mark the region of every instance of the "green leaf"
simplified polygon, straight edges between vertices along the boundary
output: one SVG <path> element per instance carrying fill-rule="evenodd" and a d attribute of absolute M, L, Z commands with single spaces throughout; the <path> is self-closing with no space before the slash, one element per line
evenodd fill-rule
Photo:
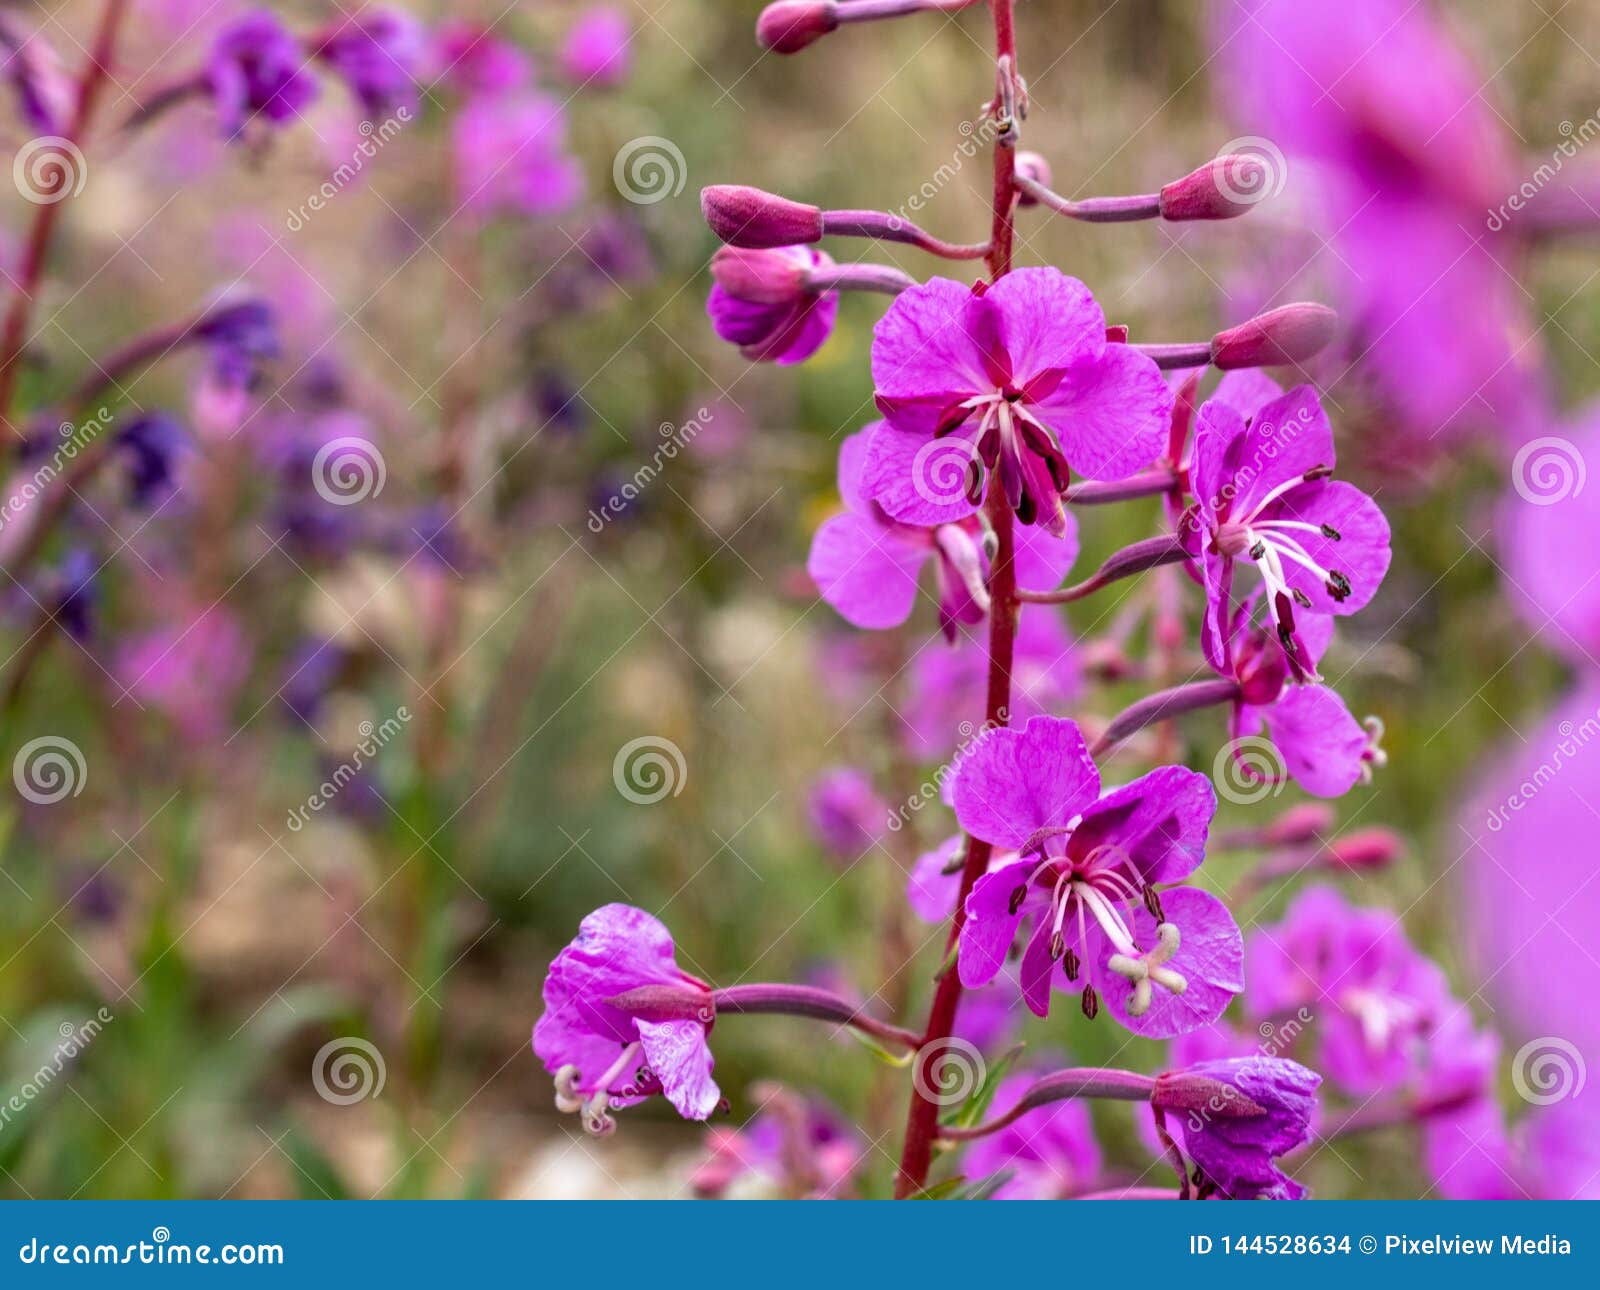
<path fill-rule="evenodd" d="M 944 1118 L 943 1122 L 949 1127 L 970 1128 L 981 1122 L 993 1100 L 999 1086 L 1025 1048 L 1024 1044 L 1018 1043 L 988 1068 L 984 1080 L 968 1099 Z"/>

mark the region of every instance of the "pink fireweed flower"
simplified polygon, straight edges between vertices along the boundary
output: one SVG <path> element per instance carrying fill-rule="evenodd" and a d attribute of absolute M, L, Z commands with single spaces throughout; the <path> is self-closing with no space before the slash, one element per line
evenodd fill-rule
<path fill-rule="evenodd" d="M 631 29 L 626 15 L 616 7 L 601 5 L 588 10 L 579 17 L 562 44 L 560 55 L 561 69 L 571 81 L 604 87 L 613 87 L 625 81 L 631 69 Z"/>
<path fill-rule="evenodd" d="M 1231 659 L 1223 660 L 1207 648 L 1207 660 L 1220 675 L 1237 680 L 1240 689 L 1233 705 L 1230 733 L 1236 752 L 1239 773 L 1251 779 L 1263 779 L 1263 773 L 1246 754 L 1244 741 L 1265 735 L 1276 748 L 1287 773 L 1308 792 L 1321 797 L 1339 797 L 1363 780 L 1370 780 L 1372 767 L 1385 765 L 1386 757 L 1378 743 L 1382 725 L 1373 717 L 1366 726 L 1356 720 L 1337 693 L 1323 684 L 1293 682 L 1294 662 L 1279 636 L 1256 618 L 1264 594 L 1259 588 L 1237 608 L 1229 634 Z M 1301 614 L 1297 620 L 1300 671 L 1314 673 L 1332 635 L 1332 618 L 1321 614 Z"/>
<path fill-rule="evenodd" d="M 1261 1021 L 1309 1008 L 1315 1010 L 1316 1065 L 1343 1091 L 1358 1098 L 1407 1086 L 1426 1066 L 1433 1038 L 1441 1023 L 1458 1009 L 1442 970 L 1412 947 L 1394 914 L 1383 910 L 1351 908 L 1332 887 L 1311 887 L 1296 896 L 1281 922 L 1253 934 L 1247 946 L 1250 990 L 1245 1002 L 1251 1019 Z"/>
<path fill-rule="evenodd" d="M 975 516 L 929 528 L 895 521 L 863 491 L 862 482 L 871 440 L 881 423 L 874 423 L 842 441 L 838 466 L 838 487 L 847 511 L 824 522 L 813 539 L 807 569 L 823 598 L 854 626 L 871 630 L 896 626 L 908 619 L 916 602 L 920 571 L 931 560 L 935 565 L 940 627 L 949 641 L 957 640 L 958 625 L 982 622 L 988 610 L 987 578 L 989 569 L 981 525 Z M 1077 556 L 1076 524 L 1069 515 L 1059 537 L 1034 529 L 1019 535 L 1014 561 L 1019 585 L 1044 590 L 1058 586 Z"/>
<path fill-rule="evenodd" d="M 634 907 L 614 902 L 585 917 L 577 938 L 556 956 L 543 984 L 545 1010 L 533 1030 L 533 1049 L 556 1079 L 558 1108 L 582 1112 L 586 1129 L 600 1134 L 614 1128 L 606 1109 L 631 1105 L 659 1092 L 686 1118 L 704 1120 L 716 1109 L 722 1096 L 711 1075 L 713 1060 L 707 1040 L 715 1015 L 709 986 L 677 968 L 671 934 L 654 916 Z"/>
<path fill-rule="evenodd" d="M 877 404 L 887 420 L 871 440 L 865 487 L 893 518 L 922 525 L 949 522 L 971 514 L 983 494 L 985 470 L 997 472 L 1007 500 L 1022 521 L 1061 535 L 1067 523 L 1063 497 L 1071 470 L 1094 479 L 1121 479 L 1150 464 L 1163 449 L 1173 396 L 1155 363 L 1129 346 L 1107 341 L 1105 317 L 1084 284 L 1050 267 L 1017 269 L 985 289 L 936 278 L 901 293 L 875 328 L 871 357 Z"/>
<path fill-rule="evenodd" d="M 1190 770 L 1168 766 L 1106 793 L 1077 724 L 1057 717 L 1035 717 L 1024 727 L 992 730 L 961 758 L 951 795 L 961 827 L 994 846 L 1017 850 L 1018 861 L 980 877 L 967 899 L 957 964 L 963 986 L 983 985 L 1000 972 L 1024 918 L 1034 923 L 1019 969 L 1023 999 L 1037 1016 L 1047 1015 L 1051 987 L 1082 991 L 1085 1014 L 1094 1016 L 1100 998 L 1123 1025 L 1138 1035 L 1166 1038 L 1214 1021 L 1242 988 L 1243 940 L 1230 914 L 1217 898 L 1190 886 L 1157 890 L 1157 884 L 1181 882 L 1201 865 L 1216 799 L 1209 781 Z"/>
<path fill-rule="evenodd" d="M 1197 414 L 1191 476 L 1194 503 L 1180 525 L 1181 534 L 1198 564 L 1207 599 L 1202 631 L 1207 655 L 1230 664 L 1234 569 L 1239 562 L 1254 564 L 1265 587 L 1268 608 L 1296 680 L 1314 679 L 1316 668 L 1296 627 L 1295 608 L 1319 614 L 1350 615 L 1365 606 L 1376 592 L 1390 562 L 1389 525 L 1371 498 L 1352 485 L 1330 478 L 1336 460 L 1331 427 L 1313 388 L 1304 385 L 1282 395 L 1270 378 L 1253 372 L 1229 374 Z"/>
<path fill-rule="evenodd" d="M 1179 1141 L 1195 1164 L 1199 1194 L 1234 1199 L 1302 1199 L 1307 1190 L 1281 1170 L 1275 1160 L 1309 1143 L 1320 1075 L 1285 1058 L 1254 1055 L 1199 1063 L 1158 1077 L 1151 1102 L 1160 1120 Z M 1199 1093 L 1194 1079 L 1216 1082 Z"/>
<path fill-rule="evenodd" d="M 1540 358 L 1515 264 L 1516 244 L 1503 235 L 1505 203 L 1524 177 L 1480 72 L 1455 48 L 1430 5 L 1407 0 L 1351 0 L 1339 5 L 1304 4 L 1297 0 L 1218 0 L 1215 44 L 1227 73 L 1219 81 L 1242 125 L 1268 135 L 1287 153 L 1295 186 L 1309 179 L 1312 200 L 1335 251 L 1329 258 L 1362 362 L 1399 418 L 1394 428 L 1440 447 L 1472 425 L 1520 431 L 1541 404 Z"/>
<path fill-rule="evenodd" d="M 220 605 L 203 609 L 179 608 L 171 623 L 128 641 L 119 652 L 114 670 L 119 682 L 138 705 L 152 707 L 170 718 L 189 744 L 207 745 L 227 736 L 232 706 L 251 669 L 251 643 L 235 617 Z"/>
<path fill-rule="evenodd" d="M 815 291 L 806 286 L 806 277 L 812 270 L 831 268 L 834 262 L 826 254 L 804 245 L 754 250 L 723 248 L 712 265 L 716 278 L 707 301 L 707 313 L 719 338 L 739 346 L 747 359 L 790 365 L 805 361 L 821 347 L 833 330 L 838 307 L 838 291 Z"/>
<path fill-rule="evenodd" d="M 1528 441 L 1516 452 L 1511 469 L 1513 485 L 1499 511 L 1497 527 L 1506 568 L 1506 590 L 1546 645 L 1566 656 L 1572 664 L 1591 672 L 1600 649 L 1600 581 L 1575 569 L 1574 552 L 1593 551 L 1600 540 L 1600 488 L 1585 482 L 1600 477 L 1600 403 L 1582 410 L 1572 423 Z"/>

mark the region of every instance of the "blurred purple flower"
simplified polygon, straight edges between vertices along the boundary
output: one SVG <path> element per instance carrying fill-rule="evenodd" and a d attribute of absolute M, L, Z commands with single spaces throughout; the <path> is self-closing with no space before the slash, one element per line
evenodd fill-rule
<path fill-rule="evenodd" d="M 973 1184 L 1005 1171 L 1013 1175 L 990 1194 L 995 1199 L 1051 1200 L 1068 1198 L 1094 1190 L 1102 1172 L 1102 1157 L 1088 1110 L 1082 1101 L 1068 1099 L 1052 1102 L 1030 1110 L 1002 1130 L 974 1142 L 963 1157 L 962 1174 Z M 1009 1111 L 1045 1070 L 1013 1071 L 1000 1081 L 991 1106 L 997 1116 Z"/>
<path fill-rule="evenodd" d="M 344 649 L 333 641 L 319 637 L 310 637 L 300 642 L 289 656 L 279 690 L 279 696 L 287 708 L 301 721 L 309 725 L 313 724 L 329 691 L 345 666 L 346 656 Z"/>
<path fill-rule="evenodd" d="M 481 219 L 499 215 L 545 215 L 568 209 L 579 200 L 584 187 L 581 171 L 565 149 L 565 120 L 560 102 L 529 90 L 506 96 L 473 99 L 458 111 L 452 129 L 457 194 L 462 210 Z"/>
<path fill-rule="evenodd" d="M 807 812 L 813 835 L 841 861 L 854 862 L 863 856 L 886 832 L 890 808 L 877 793 L 865 773 L 853 767 L 836 767 L 823 772 L 813 784 L 808 797 Z"/>
<path fill-rule="evenodd" d="M 1476 424 L 1517 436 L 1539 404 L 1538 351 L 1513 263 L 1514 245 L 1494 233 L 1492 214 L 1520 184 L 1502 120 L 1483 93 L 1483 80 L 1441 30 L 1429 5 L 1409 0 L 1353 0 L 1334 7 L 1295 0 L 1217 0 L 1216 46 L 1225 71 L 1219 82 L 1238 120 L 1290 155 L 1292 178 L 1310 175 L 1320 225 L 1332 237 L 1345 317 L 1353 322 L 1361 355 L 1411 437 L 1441 446 L 1459 429 Z"/>
<path fill-rule="evenodd" d="M 235 697 L 248 676 L 251 658 L 250 642 L 232 614 L 219 605 L 207 609 L 182 611 L 173 622 L 130 640 L 118 653 L 114 674 L 136 702 L 164 713 L 193 746 L 213 744 L 227 730 Z"/>
<path fill-rule="evenodd" d="M 978 728 L 973 718 L 986 708 L 987 646 L 983 640 L 964 632 L 952 648 L 929 647 L 920 652 L 911 666 L 911 694 L 901 706 L 902 736 L 909 751 L 924 758 L 941 758 L 973 737 Z M 1009 718 L 1013 725 L 1064 706 L 1079 694 L 1082 687 L 1081 662 L 1074 637 L 1054 612 L 1023 613 L 1016 630 Z"/>
<path fill-rule="evenodd" d="M 386 8 L 363 10 L 358 16 L 344 20 L 320 41 L 316 52 L 345 81 L 362 106 L 367 118 L 374 121 L 392 114 L 402 107 L 413 112 L 418 104 L 417 84 L 426 50 L 426 34 L 422 25 L 408 13 Z"/>
<path fill-rule="evenodd" d="M 568 79 L 588 85 L 615 87 L 626 79 L 631 69 L 631 29 L 626 15 L 618 8 L 608 5 L 598 5 L 585 11 L 569 31 L 561 47 L 560 58 L 562 68 Z"/>
<path fill-rule="evenodd" d="M 691 1174 L 691 1185 L 702 1198 L 721 1198 L 739 1181 L 752 1178 L 788 1198 L 837 1199 L 851 1195 L 851 1181 L 865 1160 L 868 1148 L 844 1117 L 821 1099 L 805 1098 L 782 1087 L 757 1086 L 762 1107 L 743 1129 L 714 1128 L 708 1135 L 708 1154 Z"/>
<path fill-rule="evenodd" d="M 59 135 L 64 131 L 74 98 L 74 90 L 53 47 L 38 33 L 25 31 L 11 13 L 0 13 L 0 54 L 4 75 L 16 92 L 23 120 L 38 135 Z"/>
<path fill-rule="evenodd" d="M 474 95 L 498 95 L 527 85 L 532 79 L 532 65 L 527 56 L 515 45 L 494 35 L 485 27 L 463 20 L 451 18 L 435 29 L 431 75 L 459 92 Z"/>
<path fill-rule="evenodd" d="M 141 508 L 148 508 L 163 501 L 177 485 L 178 459 L 192 447 L 187 433 L 178 418 L 164 412 L 156 411 L 140 417 L 118 430 L 115 442 L 125 461 L 131 505 Z"/>
<path fill-rule="evenodd" d="M 218 36 L 212 48 L 204 78 L 214 102 L 225 136 L 236 138 L 258 117 L 275 126 L 283 126 L 298 117 L 317 97 L 321 88 L 306 68 L 306 54 L 297 39 L 268 10 L 257 10 L 229 24 Z"/>

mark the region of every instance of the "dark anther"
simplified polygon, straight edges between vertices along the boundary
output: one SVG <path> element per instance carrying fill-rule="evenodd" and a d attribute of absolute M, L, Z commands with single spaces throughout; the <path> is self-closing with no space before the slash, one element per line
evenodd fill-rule
<path fill-rule="evenodd" d="M 1009 913 L 1015 916 L 1027 894 L 1027 884 L 1020 884 L 1010 893 L 1009 904 Z"/>
<path fill-rule="evenodd" d="M 1292 594 L 1296 604 L 1303 608 L 1308 609 L 1312 609 L 1312 603 L 1310 599 L 1302 590 L 1296 588 L 1292 590 Z"/>
<path fill-rule="evenodd" d="M 1061 958 L 1065 951 L 1065 943 L 1063 934 L 1059 931 L 1052 934 L 1048 946 L 1051 960 L 1054 961 Z"/>
<path fill-rule="evenodd" d="M 1306 472 L 1303 477 L 1304 482 L 1312 482 L 1330 477 L 1333 473 L 1332 467 L 1318 464 Z"/>
<path fill-rule="evenodd" d="M 1080 968 L 1080 960 L 1077 954 L 1070 949 L 1065 951 L 1063 958 L 1063 968 L 1068 981 L 1074 983 L 1078 979 Z"/>
<path fill-rule="evenodd" d="M 1145 906 L 1158 923 L 1165 923 L 1165 919 L 1159 894 L 1154 886 L 1148 886 L 1144 889 L 1143 896 Z"/>
<path fill-rule="evenodd" d="M 1342 602 L 1350 596 L 1352 588 L 1348 576 L 1336 570 L 1330 572 L 1326 588 L 1330 596 L 1337 601 Z"/>
<path fill-rule="evenodd" d="M 1081 1010 L 1086 1019 L 1092 1020 L 1098 1015 L 1099 1007 L 1098 995 L 1093 986 L 1086 984 L 1083 988 L 1081 996 Z"/>
<path fill-rule="evenodd" d="M 1038 517 L 1038 510 L 1036 502 L 1029 492 L 1025 489 L 1022 494 L 1015 509 L 1018 520 L 1024 525 L 1033 525 Z"/>
<path fill-rule="evenodd" d="M 983 490 L 983 476 L 978 459 L 973 459 L 968 462 L 965 490 L 966 499 L 973 505 L 981 504 Z"/>
<path fill-rule="evenodd" d="M 1266 551 L 1266 545 L 1264 541 L 1258 539 L 1249 549 L 1248 553 L 1251 561 L 1259 561 L 1264 555 Z"/>
<path fill-rule="evenodd" d="M 1342 541 L 1342 534 L 1335 528 L 1329 524 L 1323 523 L 1320 527 L 1323 535 L 1333 541 Z"/>

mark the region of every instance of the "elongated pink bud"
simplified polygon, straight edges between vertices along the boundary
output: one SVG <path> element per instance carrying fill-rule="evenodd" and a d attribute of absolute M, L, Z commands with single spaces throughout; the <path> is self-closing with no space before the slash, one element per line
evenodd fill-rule
<path fill-rule="evenodd" d="M 834 0 L 779 0 L 765 8 L 757 20 L 757 41 L 763 48 L 785 54 L 797 52 L 836 29 L 839 24 L 838 5 Z"/>
<path fill-rule="evenodd" d="M 701 191 L 701 207 L 707 223 L 718 237 L 731 246 L 759 249 L 814 243 L 823 236 L 822 212 L 819 208 L 792 201 L 753 187 L 738 185 L 711 185 Z"/>
<path fill-rule="evenodd" d="M 1350 832 L 1335 839 L 1328 847 L 1328 862 L 1331 867 L 1362 870 L 1383 868 L 1397 860 L 1403 852 L 1403 844 L 1400 838 L 1390 830 L 1380 827 L 1374 827 Z"/>
<path fill-rule="evenodd" d="M 1171 221 L 1231 219 L 1244 214 L 1270 193 L 1267 166 L 1258 158 L 1248 154 L 1227 154 L 1217 158 L 1180 179 L 1163 187 L 1159 196 L 1161 218 Z"/>
<path fill-rule="evenodd" d="M 711 267 L 712 278 L 727 292 L 738 299 L 758 304 L 783 304 L 794 300 L 806 289 L 806 273 L 803 265 L 795 256 L 776 249 L 753 249 L 724 245 L 712 256 Z M 814 253 L 803 252 L 808 258 Z"/>
<path fill-rule="evenodd" d="M 1290 845 L 1316 842 L 1331 830 L 1335 822 L 1335 811 L 1323 803 L 1302 803 L 1288 809 L 1268 825 L 1263 832 L 1262 839 L 1267 845 Z"/>
<path fill-rule="evenodd" d="M 1221 371 L 1302 362 L 1322 350 L 1334 337 L 1338 315 L 1326 306 L 1309 302 L 1299 302 L 1280 307 L 1216 335 L 1210 344 L 1211 363 Z"/>

